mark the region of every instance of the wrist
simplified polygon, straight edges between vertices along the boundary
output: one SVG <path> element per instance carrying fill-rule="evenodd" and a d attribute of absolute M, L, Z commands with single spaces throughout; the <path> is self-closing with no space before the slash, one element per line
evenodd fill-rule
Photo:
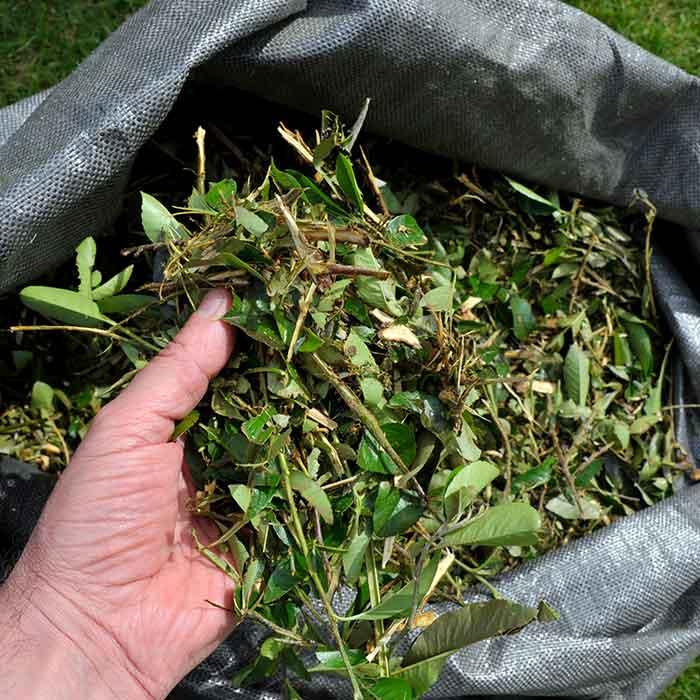
<path fill-rule="evenodd" d="M 20 561 L 7 582 L 0 587 L 0 697 L 10 700 L 69 700 L 87 698 L 93 700 L 158 700 L 129 667 L 128 661 L 109 634 L 86 616 L 74 602 L 42 581 L 32 577 Z"/>

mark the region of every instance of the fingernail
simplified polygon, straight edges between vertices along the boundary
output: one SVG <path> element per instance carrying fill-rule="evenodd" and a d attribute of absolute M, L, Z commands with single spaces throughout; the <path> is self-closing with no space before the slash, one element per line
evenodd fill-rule
<path fill-rule="evenodd" d="M 217 320 L 223 317 L 229 309 L 230 301 L 230 295 L 225 289 L 220 288 L 209 291 L 200 304 L 196 313 L 209 320 Z"/>

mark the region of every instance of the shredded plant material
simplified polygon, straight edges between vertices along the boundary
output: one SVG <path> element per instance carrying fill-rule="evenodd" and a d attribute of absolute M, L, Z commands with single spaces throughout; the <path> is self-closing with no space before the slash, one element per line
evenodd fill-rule
<path fill-rule="evenodd" d="M 176 428 L 176 436 L 187 433 L 189 465 L 200 490 L 192 509 L 218 526 L 220 538 L 200 545 L 202 553 L 236 581 L 235 611 L 271 628 L 257 659 L 234 679 L 239 685 L 259 682 L 282 670 L 289 697 L 310 673 L 337 673 L 349 678 L 355 698 L 419 698 L 434 684 L 450 653 L 476 641 L 557 617 L 544 602 L 536 610 L 500 598 L 490 579 L 499 572 L 666 496 L 687 462 L 675 439 L 670 405 L 669 348 L 654 308 L 649 267 L 653 206 L 642 201 L 647 215 L 641 241 L 631 239 L 619 210 L 586 208 L 580 200 L 539 193 L 507 178 L 474 172 L 425 176 L 414 161 L 386 172 L 356 145 L 366 109 L 349 131 L 328 111 L 312 141 L 281 125 L 279 132 L 302 165 L 284 170 L 272 161 L 261 180 L 206 182 L 205 134 L 198 130 L 197 184 L 185 207 L 172 211 L 143 193 L 142 223 L 150 242 L 127 253 L 149 259 L 157 280 L 126 294 L 133 265 L 105 281 L 95 269 L 97 250 L 91 237 L 77 247 L 78 290 L 31 286 L 21 292 L 23 304 L 73 333 L 94 334 L 90 341 L 129 370 L 113 374 L 108 386 L 75 400 L 45 384 L 34 388 L 33 407 L 6 410 L 0 422 L 0 449 L 25 459 L 62 465 L 87 420 L 66 420 L 75 409 L 98 411 L 100 401 L 123 385 L 174 334 L 208 288 L 225 285 L 233 292 L 233 306 L 224 320 L 238 329 L 236 352 L 200 406 Z M 478 583 L 494 594 L 490 602 L 463 605 L 463 590 Z M 355 590 L 354 604 L 341 611 L 333 603 L 340 588 Z M 428 603 L 451 600 L 454 609 L 437 617 Z"/>

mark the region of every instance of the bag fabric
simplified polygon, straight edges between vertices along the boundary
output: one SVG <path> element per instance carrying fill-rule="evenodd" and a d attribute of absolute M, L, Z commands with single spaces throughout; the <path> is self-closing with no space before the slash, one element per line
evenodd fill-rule
<path fill-rule="evenodd" d="M 532 181 L 625 206 L 639 187 L 645 191 L 665 219 L 692 231 L 700 216 L 700 81 L 642 50 L 586 15 L 554 0 L 299 0 L 154 0 L 109 37 L 72 75 L 51 90 L 0 111 L 0 292 L 32 279 L 66 259 L 86 232 L 107 230 L 116 217 L 135 156 L 167 116 L 186 83 L 215 84 L 221 100 L 231 99 L 230 110 L 246 109 L 238 89 L 313 113 L 327 107 L 352 119 L 368 96 L 373 100 L 365 128 L 424 150 L 457 158 Z M 507 574 L 496 582 L 503 595 L 527 605 L 544 598 L 562 614 L 559 622 L 529 628 L 519 635 L 482 642 L 453 656 L 428 699 L 494 695 L 653 699 L 700 650 L 700 516 L 694 488 L 680 488 L 676 496 Z M 676 403 L 695 403 L 700 393 L 700 299 L 677 266 L 673 251 L 682 251 L 684 268 L 692 272 L 700 257 L 695 237 L 668 227 L 663 242 L 671 255 L 655 254 L 653 268 L 658 302 L 677 341 Z M 266 690 L 234 689 L 228 679 L 252 657 L 265 631 L 246 622 L 176 689 L 174 698 L 280 700 L 279 687 L 272 678 Z M 48 493 L 37 475 L 28 483 L 4 469 L 0 477 L 0 539 L 3 561 L 12 563 L 39 511 L 22 508 L 29 484 L 37 483 L 37 499 Z M 700 456 L 700 424 L 693 410 L 677 410 L 677 429 L 693 455 Z M 304 688 L 304 698 L 349 698 L 344 681 L 323 676 Z"/>

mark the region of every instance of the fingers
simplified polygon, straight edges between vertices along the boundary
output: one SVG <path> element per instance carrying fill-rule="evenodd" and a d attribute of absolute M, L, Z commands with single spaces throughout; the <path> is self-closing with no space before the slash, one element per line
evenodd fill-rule
<path fill-rule="evenodd" d="M 229 308 L 231 301 L 229 293 L 222 288 L 210 291 L 174 340 L 141 370 L 122 393 L 99 413 L 90 437 L 96 439 L 108 437 L 116 443 L 113 449 L 127 449 L 144 445 L 167 442 L 172 434 L 175 423 L 194 409 L 206 392 L 209 382 L 225 365 L 232 351 L 234 339 L 232 327 L 219 320 Z"/>

